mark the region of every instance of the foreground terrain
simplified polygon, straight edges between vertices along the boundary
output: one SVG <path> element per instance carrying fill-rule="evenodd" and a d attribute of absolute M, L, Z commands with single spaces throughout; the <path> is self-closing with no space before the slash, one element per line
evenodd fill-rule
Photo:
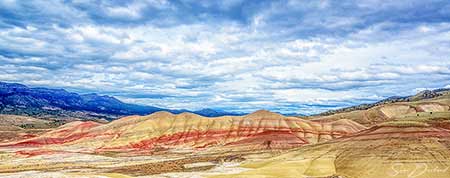
<path fill-rule="evenodd" d="M 15 118 L 15 125 L 3 120 L 3 127 L 8 128 L 8 133 L 22 135 L 32 131 L 28 136 L 5 138 L 0 143 L 0 176 L 13 177 L 174 177 L 343 177 L 347 178 L 412 177 L 422 178 L 435 177 L 439 178 L 450 177 L 450 95 L 445 93 L 426 98 L 375 105 L 368 108 L 307 117 L 289 117 L 263 110 L 243 116 L 226 116 L 210 118 L 190 113 L 173 114 L 166 112 L 159 112 L 146 116 L 129 116 L 107 123 L 101 123 L 90 121 L 76 121 L 59 126 L 44 120 L 5 115 L 4 118 Z"/>

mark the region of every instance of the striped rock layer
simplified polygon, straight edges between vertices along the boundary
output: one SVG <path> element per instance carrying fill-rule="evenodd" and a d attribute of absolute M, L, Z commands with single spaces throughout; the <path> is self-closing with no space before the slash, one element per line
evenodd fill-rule
<path fill-rule="evenodd" d="M 287 117 L 267 111 L 261 110 L 245 116 L 227 116 L 211 118 L 204 117 L 190 113 L 182 113 L 177 115 L 166 112 L 159 112 L 146 116 L 131 116 L 122 118 L 106 124 L 100 124 L 92 122 L 80 122 L 70 123 L 50 132 L 37 137 L 7 144 L 6 146 L 32 146 L 55 145 L 70 146 L 72 151 L 75 147 L 80 150 L 101 152 L 106 151 L 130 151 L 149 150 L 157 148 L 204 148 L 218 146 L 261 148 L 290 148 L 329 140 L 348 135 L 367 128 L 355 122 L 343 119 L 338 121 L 328 122 L 320 122 L 310 121 L 294 117 Z"/>

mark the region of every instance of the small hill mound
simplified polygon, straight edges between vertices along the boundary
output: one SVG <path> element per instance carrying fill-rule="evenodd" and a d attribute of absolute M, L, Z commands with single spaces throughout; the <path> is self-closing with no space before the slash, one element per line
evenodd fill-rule
<path fill-rule="evenodd" d="M 417 105 L 418 111 L 429 112 L 441 112 L 450 111 L 450 106 L 438 103 L 425 103 Z"/>
<path fill-rule="evenodd" d="M 429 90 L 425 90 L 420 92 L 415 95 L 409 96 L 392 96 L 374 103 L 366 104 L 362 104 L 354 106 L 338 109 L 334 110 L 330 110 L 316 115 L 317 116 L 328 116 L 330 115 L 342 113 L 355 111 L 362 110 L 367 110 L 377 106 L 394 103 L 411 102 L 425 102 L 431 100 L 439 100 L 443 99 L 445 101 L 442 101 L 448 105 L 450 104 L 450 88 L 440 88 L 442 89 Z"/>
<path fill-rule="evenodd" d="M 380 107 L 379 106 L 379 111 L 381 111 L 386 117 L 391 118 L 396 116 L 408 114 L 412 113 L 416 113 L 416 110 L 412 107 L 408 105 L 394 104 L 389 104 L 391 105 L 387 105 Z"/>
<path fill-rule="evenodd" d="M 0 114 L 0 126 L 14 126 L 33 125 L 36 127 L 43 127 L 48 124 L 50 124 L 50 121 L 44 120 L 26 116 L 12 115 Z"/>
<path fill-rule="evenodd" d="M 29 138 L 37 136 L 58 126 L 63 123 L 61 122 L 49 121 L 26 116 L 12 115 L 0 114 L 0 143 L 10 142 Z"/>
<path fill-rule="evenodd" d="M 366 110 L 357 110 L 349 112 L 344 112 L 336 114 L 325 116 L 313 116 L 309 118 L 310 120 L 327 122 L 340 120 L 341 119 L 346 119 L 351 120 L 363 125 L 368 126 L 373 126 L 384 122 L 396 120 L 400 118 L 410 117 L 414 117 L 419 119 L 422 117 L 417 117 L 415 116 L 430 115 L 431 118 L 433 114 L 440 113 L 450 112 L 450 95 L 443 95 L 443 96 L 426 100 L 417 101 L 413 102 L 403 102 L 384 104 L 377 106 L 371 108 Z M 427 113 L 429 114 L 422 114 Z"/>
<path fill-rule="evenodd" d="M 418 101 L 426 99 L 434 98 L 442 95 L 442 93 L 440 93 L 440 92 L 436 90 L 437 91 L 431 90 L 425 90 L 423 91 L 422 91 L 413 96 L 409 97 L 411 101 Z"/>
<path fill-rule="evenodd" d="M 259 110 L 244 116 L 244 118 L 249 119 L 263 119 L 261 118 L 268 119 L 272 119 L 283 118 L 284 116 L 280 114 L 272 112 L 265 110 Z"/>
<path fill-rule="evenodd" d="M 83 122 L 81 121 L 76 121 L 61 126 L 56 129 L 43 134 L 37 137 L 27 139 L 11 143 L 4 144 L 0 146 L 37 146 L 55 144 L 60 144 L 77 140 L 81 138 L 87 134 L 90 129 L 101 125 L 102 124 L 90 121 Z"/>

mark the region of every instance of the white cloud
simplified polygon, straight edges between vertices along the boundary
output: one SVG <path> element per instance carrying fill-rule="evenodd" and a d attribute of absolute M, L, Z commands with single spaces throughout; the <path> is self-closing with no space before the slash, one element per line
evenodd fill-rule
<path fill-rule="evenodd" d="M 384 9 L 403 9 L 400 3 L 390 3 L 380 8 L 371 6 L 371 2 L 359 4 L 363 10 L 344 13 L 328 1 L 320 1 L 288 6 L 282 3 L 252 4 L 239 6 L 244 13 L 235 12 L 240 1 L 226 1 L 218 3 L 206 2 L 202 6 L 212 12 L 204 12 L 200 9 L 191 10 L 191 14 L 177 14 L 190 10 L 167 1 L 132 1 L 124 4 L 99 0 L 98 5 L 87 2 L 74 2 L 70 5 L 54 2 L 30 4 L 50 11 L 40 13 L 44 18 L 32 18 L 18 3 L 16 9 L 29 19 L 16 19 L 22 26 L 9 24 L 0 30 L 0 79 L 41 86 L 66 87 L 103 92 L 119 92 L 123 100 L 170 108 L 200 109 L 205 106 L 247 111 L 263 108 L 287 111 L 303 107 L 310 109 L 304 112 L 314 112 L 323 109 L 304 104 L 315 104 L 339 106 L 375 100 L 387 96 L 412 94 L 415 88 L 435 88 L 447 85 L 450 78 L 450 63 L 448 59 L 450 39 L 450 23 L 398 23 L 394 19 L 384 20 L 373 17 L 375 22 L 367 21 L 366 16 Z M 134 98 L 130 93 L 156 94 L 173 96 L 164 98 Z M 53 4 L 59 8 L 41 7 L 47 4 Z M 194 2 L 182 2 L 186 6 Z"/>
<path fill-rule="evenodd" d="M 16 0 L 1 0 L 0 2 L 0 6 L 1 5 L 8 8 L 13 8 L 17 7 Z"/>
<path fill-rule="evenodd" d="M 367 94 L 361 93 L 357 93 L 350 91 L 332 91 L 320 89 L 287 89 L 285 90 L 278 90 L 274 92 L 274 96 L 276 99 L 280 99 L 284 101 L 308 104 L 323 104 L 332 101 L 354 100 L 357 99 L 382 99 L 375 95 L 368 93 Z"/>
<path fill-rule="evenodd" d="M 137 19 L 141 18 L 141 11 L 145 6 L 145 4 L 141 3 L 133 3 L 131 4 L 130 4 L 125 7 L 120 6 L 116 7 L 106 7 L 106 11 L 108 15 L 113 17 L 120 18 L 128 18 Z"/>

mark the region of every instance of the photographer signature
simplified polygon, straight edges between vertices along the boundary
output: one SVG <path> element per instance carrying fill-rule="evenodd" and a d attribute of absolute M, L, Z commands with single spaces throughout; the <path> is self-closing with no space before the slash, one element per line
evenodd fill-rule
<path fill-rule="evenodd" d="M 401 175 L 405 175 L 409 178 L 415 178 L 420 176 L 426 173 L 441 173 L 446 172 L 449 170 L 449 166 L 443 167 L 436 166 L 434 167 L 429 167 L 428 164 L 424 163 L 415 163 L 415 166 L 407 166 L 403 163 L 393 163 L 391 167 L 392 171 L 389 175 L 393 177 Z"/>

